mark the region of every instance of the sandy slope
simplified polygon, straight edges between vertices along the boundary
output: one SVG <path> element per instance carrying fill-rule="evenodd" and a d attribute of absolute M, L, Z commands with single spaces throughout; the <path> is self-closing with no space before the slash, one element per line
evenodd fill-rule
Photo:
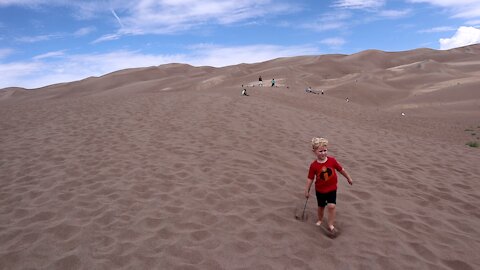
<path fill-rule="evenodd" d="M 395 53 L 368 51 L 349 56 L 339 55 L 288 58 L 250 65 L 240 65 L 218 69 L 177 64 L 120 71 L 100 77 L 28 91 L 20 89 L 4 89 L 0 96 L 0 269 L 476 269 L 480 267 L 480 213 L 479 150 L 465 145 L 468 140 L 477 140 L 480 133 L 480 102 L 479 85 L 480 49 L 478 45 L 447 51 L 419 50 Z M 353 176 L 355 183 L 349 187 L 344 178 L 339 179 L 337 224 L 342 233 L 337 239 L 327 238 L 315 225 L 315 201 L 310 199 L 307 209 L 309 220 L 303 224 L 293 218 L 294 208 L 304 203 L 303 192 L 308 165 L 313 159 L 308 141 L 314 136 L 326 136 L 331 142 L 330 151 Z M 280 87 L 254 87 L 260 74 L 266 86 L 275 77 Z M 305 93 L 305 86 L 326 90 L 324 96 Z M 242 83 L 246 86 L 250 97 L 240 97 Z"/>

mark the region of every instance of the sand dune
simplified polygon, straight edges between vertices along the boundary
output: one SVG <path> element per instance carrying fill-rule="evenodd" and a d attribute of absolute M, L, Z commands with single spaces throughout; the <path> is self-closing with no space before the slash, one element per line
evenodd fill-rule
<path fill-rule="evenodd" d="M 478 269 L 480 241 L 480 154 L 479 149 L 464 144 L 470 141 L 480 141 L 480 98 L 479 89 L 480 45 L 446 51 L 423 49 L 401 52 L 367 51 L 352 55 L 307 56 L 277 59 L 261 63 L 220 68 L 199 67 L 177 64 L 120 71 L 98 77 L 31 90 L 12 88 L 0 90 L 0 269 L 436 269 Z M 309 142 L 313 136 L 325 136 L 331 141 L 330 151 L 352 175 L 355 182 L 351 187 L 341 176 L 339 180 L 337 224 L 342 233 L 335 239 L 328 238 L 315 225 L 315 203 L 313 198 L 307 204 L 308 221 L 294 220 L 294 209 L 305 202 L 303 192 L 309 163 L 313 160 Z M 303 90 L 308 86 L 326 91 L 324 95 L 309 94 Z M 242 83 L 247 87 L 248 97 L 240 96 Z M 255 84 L 259 75 L 263 76 L 264 88 Z M 272 77 L 279 82 L 278 87 L 269 87 Z"/>

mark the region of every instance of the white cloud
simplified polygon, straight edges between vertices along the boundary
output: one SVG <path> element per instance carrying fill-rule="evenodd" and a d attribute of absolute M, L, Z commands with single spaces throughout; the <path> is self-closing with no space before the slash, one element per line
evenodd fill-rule
<path fill-rule="evenodd" d="M 463 26 L 459 27 L 453 37 L 449 38 L 443 38 L 439 40 L 440 44 L 440 49 L 444 50 L 458 47 L 470 45 L 480 43 L 480 29 L 473 27 L 469 27 Z"/>
<path fill-rule="evenodd" d="M 372 9 L 381 7 L 385 4 L 385 0 L 336 0 L 333 5 L 335 7 L 345 8 L 354 9 Z"/>
<path fill-rule="evenodd" d="M 90 54 L 66 55 L 61 52 L 52 52 L 35 57 L 35 61 L 28 63 L 21 62 L 15 63 L 0 64 L 0 73 L 2 77 L 0 84 L 0 89 L 5 87 L 14 86 L 29 88 L 35 88 L 58 83 L 78 80 L 92 76 L 100 76 L 115 71 L 128 68 L 155 66 L 170 63 L 185 63 L 197 66 L 209 66 L 220 67 L 242 63 L 255 63 L 281 57 L 318 54 L 320 53 L 316 47 L 307 45 L 293 46 L 258 45 L 231 47 L 199 44 L 190 48 L 190 52 L 172 55 L 158 55 L 146 54 L 136 51 L 118 51 L 102 54 Z"/>

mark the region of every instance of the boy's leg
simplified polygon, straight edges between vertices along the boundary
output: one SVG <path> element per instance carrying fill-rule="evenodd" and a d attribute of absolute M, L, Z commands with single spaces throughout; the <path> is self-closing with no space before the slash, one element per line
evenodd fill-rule
<path fill-rule="evenodd" d="M 322 222 L 324 215 L 324 211 L 325 207 L 318 207 L 318 221 L 321 222 Z"/>
<path fill-rule="evenodd" d="M 332 231 L 334 227 L 336 216 L 336 190 L 333 191 L 328 193 L 327 196 L 327 202 L 328 220 L 328 229 Z"/>
<path fill-rule="evenodd" d="M 328 225 L 329 229 L 333 229 L 334 227 L 335 220 L 336 214 L 336 205 L 334 203 L 330 203 L 327 205 L 328 217 Z"/>
<path fill-rule="evenodd" d="M 317 191 L 315 191 L 317 200 L 317 204 L 318 208 L 317 212 L 318 216 L 318 220 L 316 224 L 318 226 L 320 226 L 323 220 L 324 214 L 324 210 L 326 205 L 326 201 L 325 194 L 320 193 Z"/>

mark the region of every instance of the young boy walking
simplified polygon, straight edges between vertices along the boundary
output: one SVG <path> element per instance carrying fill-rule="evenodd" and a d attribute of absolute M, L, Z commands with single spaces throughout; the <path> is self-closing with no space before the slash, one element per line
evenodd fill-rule
<path fill-rule="evenodd" d="M 328 216 L 328 225 L 327 230 L 332 234 L 336 234 L 337 232 L 334 226 L 336 211 L 335 213 L 336 206 L 337 182 L 337 176 L 336 171 L 339 171 L 347 180 L 350 185 L 353 185 L 353 180 L 341 165 L 337 162 L 335 158 L 327 155 L 327 151 L 328 139 L 315 137 L 312 140 L 312 150 L 316 157 L 316 158 L 311 164 L 309 170 L 305 191 L 305 195 L 308 199 L 310 189 L 313 182 L 315 179 L 315 186 L 318 209 L 318 220 L 316 224 L 317 226 L 321 226 L 323 220 L 325 207 L 327 208 Z"/>

